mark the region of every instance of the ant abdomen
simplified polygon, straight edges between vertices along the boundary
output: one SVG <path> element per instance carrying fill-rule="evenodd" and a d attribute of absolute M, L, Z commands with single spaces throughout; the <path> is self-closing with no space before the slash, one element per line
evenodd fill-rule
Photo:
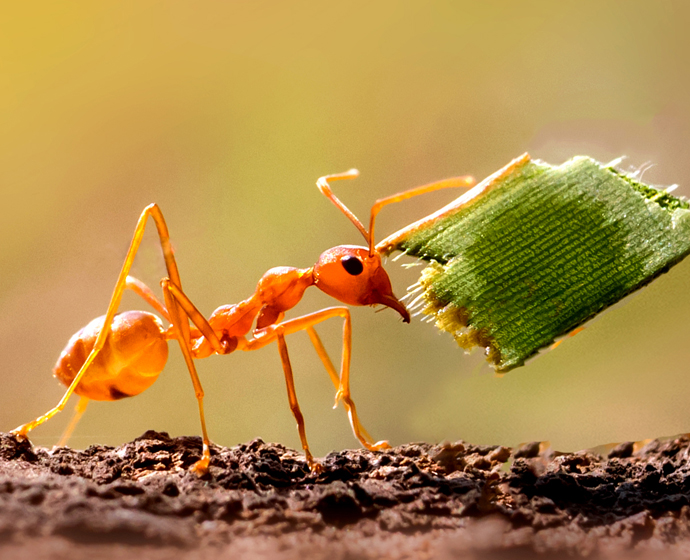
<path fill-rule="evenodd" d="M 76 393 L 89 399 L 105 401 L 116 400 L 137 395 L 145 390 L 153 384 L 164 367 L 168 356 L 168 347 L 164 328 L 160 319 L 151 313 L 140 311 L 127 311 L 114 316 L 111 331 L 106 337 L 104 345 L 75 389 Z M 72 336 L 57 362 L 53 373 L 64 385 L 69 386 L 87 359 L 103 326 L 105 315 L 92 321 Z"/>

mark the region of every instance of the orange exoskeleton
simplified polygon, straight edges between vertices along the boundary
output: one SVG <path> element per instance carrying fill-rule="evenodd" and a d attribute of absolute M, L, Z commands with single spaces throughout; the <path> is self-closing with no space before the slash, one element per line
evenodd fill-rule
<path fill-rule="evenodd" d="M 284 371 L 290 408 L 296 420 L 300 438 L 310 470 L 320 470 L 320 465 L 312 456 L 307 441 L 304 422 L 297 399 L 285 337 L 298 331 L 306 331 L 336 388 L 336 405 L 342 400 L 356 438 L 370 451 L 389 447 L 386 441 L 375 442 L 361 424 L 350 391 L 351 320 L 348 308 L 343 306 L 330 307 L 291 319 L 284 319 L 285 313 L 298 304 L 307 288 L 315 286 L 346 305 L 384 305 L 397 311 L 406 323 L 410 320 L 409 313 L 395 295 L 374 243 L 375 216 L 384 205 L 442 188 L 473 186 L 472 177 L 458 177 L 426 185 L 379 200 L 372 206 L 368 231 L 349 209 L 332 192 L 328 181 L 357 177 L 358 172 L 354 169 L 345 173 L 322 177 L 316 182 L 320 191 L 348 217 L 366 239 L 367 247 L 344 245 L 325 250 L 312 268 L 276 267 L 265 273 L 250 297 L 236 304 L 220 306 L 206 319 L 183 291 L 166 224 L 159 207 L 153 204 L 145 208 L 138 221 L 132 241 L 105 315 L 91 322 L 72 337 L 57 362 L 54 375 L 69 388 L 57 405 L 40 417 L 12 431 L 21 438 L 63 409 L 73 392 L 81 396 L 75 415 L 61 441 L 66 440 L 90 400 L 115 400 L 139 394 L 152 384 L 164 367 L 168 356 L 168 341 L 174 339 L 178 341 L 193 383 L 199 408 L 203 445 L 201 459 L 194 465 L 194 471 L 201 475 L 209 471 L 210 451 L 203 408 L 203 391 L 193 360 L 216 354 L 255 350 L 273 342 L 277 343 Z M 143 236 L 148 217 L 152 218 L 157 228 L 168 275 L 160 281 L 165 302 L 159 301 L 148 286 L 128 275 Z M 313 326 L 332 317 L 343 318 L 343 344 L 340 372 L 334 366 Z M 125 288 L 133 290 L 162 315 L 169 325 L 165 326 L 157 316 L 143 311 L 117 312 Z"/>

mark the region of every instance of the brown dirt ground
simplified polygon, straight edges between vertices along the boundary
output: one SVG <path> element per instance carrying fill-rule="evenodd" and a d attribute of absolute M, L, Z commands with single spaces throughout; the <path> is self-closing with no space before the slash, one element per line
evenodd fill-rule
<path fill-rule="evenodd" d="M 0 433 L 0 558 L 101 559 L 162 558 L 197 559 L 324 559 L 328 560 L 434 558 L 502 559 L 523 558 L 690 558 L 690 439 L 686 436 L 650 443 L 637 451 L 632 443 L 620 444 L 605 457 L 589 451 L 570 453 L 539 452 L 539 443 L 517 449 L 471 445 L 464 442 L 442 445 L 408 444 L 378 454 L 358 449 L 332 453 L 323 459 L 324 471 L 318 475 L 309 472 L 301 453 L 259 440 L 232 448 L 214 446 L 210 474 L 200 479 L 188 470 L 200 454 L 200 438 L 174 437 L 151 431 L 120 447 L 92 446 L 85 450 L 35 448 L 9 435 Z"/>

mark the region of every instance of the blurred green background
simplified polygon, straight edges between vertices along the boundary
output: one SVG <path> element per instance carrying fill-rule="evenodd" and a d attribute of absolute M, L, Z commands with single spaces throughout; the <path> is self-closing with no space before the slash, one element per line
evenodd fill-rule
<path fill-rule="evenodd" d="M 71 334 L 104 312 L 139 214 L 147 203 L 158 202 L 167 218 L 186 291 L 207 316 L 218 306 L 248 297 L 264 270 L 277 265 L 310 266 L 330 246 L 363 241 L 353 226 L 318 192 L 313 182 L 321 175 L 359 167 L 361 179 L 336 185 L 337 194 L 362 218 L 375 198 L 447 176 L 469 173 L 481 179 L 525 151 L 554 164 L 583 153 L 604 161 L 626 154 L 625 169 L 655 164 L 642 178 L 651 184 L 680 184 L 677 194 L 690 196 L 690 64 L 690 3 L 683 1 L 474 2 L 440 1 L 318 2 L 314 1 L 196 2 L 139 0 L 128 2 L 5 3 L 0 20 L 0 271 L 0 429 L 8 430 L 43 413 L 57 402 L 64 390 L 50 375 L 54 363 Z M 405 326 L 394 312 L 354 309 L 353 395 L 371 435 L 394 443 L 466 439 L 477 443 L 509 445 L 543 439 L 564 450 L 690 431 L 690 260 L 593 321 L 584 332 L 499 379 L 478 354 L 464 355 L 450 337 L 417 320 Z M 197 363 L 204 386 L 210 436 L 218 443 L 232 445 L 256 437 L 300 447 L 275 346 L 258 352 L 215 357 Z M 196 402 L 178 347 L 171 347 L 170 363 L 156 384 L 140 397 L 114 403 L 92 403 L 70 443 L 80 448 L 92 443 L 119 444 L 152 428 L 176 434 L 199 434 Z M 342 409 L 331 411 L 333 388 L 303 332 L 288 339 L 309 438 L 316 455 L 356 445 Z M 445 192 L 384 209 L 377 230 L 380 238 L 443 205 L 457 195 Z M 148 234 L 133 273 L 156 288 L 164 270 L 155 236 Z M 67 411 L 32 434 L 37 444 L 54 445 L 72 412 Z M 415 281 L 417 270 L 388 263 L 398 296 Z M 339 355 L 341 323 L 335 320 L 319 329 L 334 358 Z M 309 292 L 292 316 L 333 304 L 324 294 Z M 126 296 L 124 307 L 143 307 L 134 295 Z"/>

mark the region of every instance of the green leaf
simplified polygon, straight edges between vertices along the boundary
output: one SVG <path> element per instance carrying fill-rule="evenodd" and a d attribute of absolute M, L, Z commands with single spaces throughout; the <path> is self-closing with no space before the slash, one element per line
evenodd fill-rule
<path fill-rule="evenodd" d="M 420 278 L 422 312 L 435 316 L 438 328 L 450 332 L 462 348 L 484 347 L 490 363 L 501 373 L 522 365 L 530 356 L 669 269 L 690 252 L 690 212 L 688 202 L 641 183 L 627 175 L 586 157 L 577 157 L 557 167 L 532 160 L 525 154 L 438 212 L 394 234 L 376 246 L 384 255 L 397 250 L 430 262 Z"/>

